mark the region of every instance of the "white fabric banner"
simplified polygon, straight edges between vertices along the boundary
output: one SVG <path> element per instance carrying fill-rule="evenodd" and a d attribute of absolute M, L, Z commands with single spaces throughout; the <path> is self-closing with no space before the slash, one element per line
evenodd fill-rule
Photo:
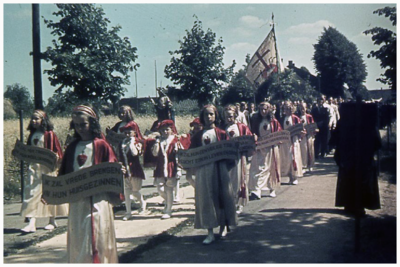
<path fill-rule="evenodd" d="M 58 157 L 56 153 L 48 149 L 38 147 L 24 144 L 19 140 L 17 139 L 14 149 L 12 151 L 12 155 L 21 160 L 25 161 L 29 163 L 36 163 L 41 164 L 47 167 L 52 171 L 56 170 Z"/>
<path fill-rule="evenodd" d="M 183 168 L 192 168 L 202 166 L 219 160 L 228 159 L 236 160 L 238 157 L 238 153 L 239 143 L 231 140 L 224 140 L 196 148 L 185 150 L 178 150 L 178 160 L 179 164 L 181 164 Z"/>
<path fill-rule="evenodd" d="M 281 130 L 283 131 L 280 131 L 268 134 L 259 138 L 257 142 L 257 146 L 256 149 L 259 150 L 276 145 L 286 143 L 291 141 L 290 138 L 290 132 L 286 130 Z"/>
<path fill-rule="evenodd" d="M 42 185 L 43 199 L 49 204 L 60 204 L 73 202 L 79 199 L 93 195 L 100 192 L 106 192 L 123 193 L 123 175 L 120 163 L 110 163 L 103 163 L 61 176 L 56 177 L 42 174 Z"/>

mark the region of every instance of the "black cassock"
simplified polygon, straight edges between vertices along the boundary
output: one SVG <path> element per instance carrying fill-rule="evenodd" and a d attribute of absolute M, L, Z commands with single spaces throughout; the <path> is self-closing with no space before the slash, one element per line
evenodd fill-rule
<path fill-rule="evenodd" d="M 339 168 L 336 193 L 336 206 L 342 207 L 351 212 L 356 212 L 364 209 L 364 208 L 372 210 L 380 208 L 380 203 L 378 182 L 377 165 L 374 156 L 381 146 L 381 140 L 378 128 L 377 118 L 378 114 L 378 108 L 376 104 L 371 104 L 359 103 L 357 108 L 357 103 L 343 103 L 340 108 L 340 118 L 334 136 L 337 146 L 334 157 Z"/>

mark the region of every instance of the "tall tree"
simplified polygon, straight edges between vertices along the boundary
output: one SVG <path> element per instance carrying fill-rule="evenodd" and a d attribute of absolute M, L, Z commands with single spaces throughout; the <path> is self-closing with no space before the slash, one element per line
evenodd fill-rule
<path fill-rule="evenodd" d="M 205 32 L 202 27 L 202 23 L 197 17 L 193 27 L 190 31 L 186 30 L 187 35 L 183 37 L 183 40 L 179 40 L 180 48 L 174 51 L 170 51 L 170 55 L 177 55 L 171 58 L 171 63 L 165 67 L 165 75 L 176 85 L 180 85 L 183 94 L 187 97 L 197 99 L 200 106 L 209 102 L 214 102 L 221 95 L 222 87 L 222 83 L 228 82 L 233 72 L 235 61 L 229 68 L 224 68 L 223 59 L 224 51 L 225 47 L 222 46 L 222 38 L 216 41 L 216 34 L 209 29 Z"/>
<path fill-rule="evenodd" d="M 34 105 L 30 94 L 28 88 L 18 83 L 14 83 L 16 84 L 8 85 L 6 86 L 6 90 L 4 93 L 4 98 L 8 99 L 12 102 L 13 108 L 16 112 L 23 110 L 25 114 L 31 115 L 29 114 L 34 110 Z"/>
<path fill-rule="evenodd" d="M 367 73 L 365 64 L 360 53 L 355 44 L 351 42 L 335 28 L 329 27 L 328 29 L 324 28 L 324 31 L 319 38 L 318 43 L 314 45 L 315 51 L 313 56 L 313 60 L 316 68 L 320 75 L 321 93 L 326 95 L 335 97 L 344 96 L 344 84 L 348 84 L 349 90 L 354 97 L 357 94 L 365 81 Z"/>
<path fill-rule="evenodd" d="M 118 34 L 122 26 L 115 26 L 108 30 L 109 19 L 105 18 L 103 9 L 92 4 L 57 4 L 59 10 L 52 14 L 60 18 L 59 22 L 44 20 L 47 26 L 57 38 L 53 43 L 54 48 L 48 47 L 43 56 L 47 61 L 51 61 L 53 68 L 44 72 L 48 74 L 52 86 L 58 86 L 55 93 L 66 91 L 64 96 L 68 99 L 73 93 L 80 99 L 89 100 L 94 99 L 109 100 L 114 104 L 128 90 L 122 86 L 130 84 L 129 73 L 140 65 L 134 63 L 137 58 L 136 51 L 127 37 L 121 38 Z"/>
<path fill-rule="evenodd" d="M 368 58 L 373 57 L 381 61 L 380 67 L 386 70 L 383 75 L 382 73 L 382 78 L 376 79 L 384 84 L 388 84 L 390 88 L 396 91 L 396 61 L 397 55 L 396 51 L 397 43 L 397 37 L 396 32 L 386 29 L 379 27 L 374 27 L 374 28 L 364 31 L 365 35 L 371 34 L 373 43 L 381 47 L 377 51 L 372 51 L 368 54 Z M 386 7 L 374 11 L 373 14 L 383 15 L 391 21 L 393 26 L 396 26 L 396 7 Z"/>

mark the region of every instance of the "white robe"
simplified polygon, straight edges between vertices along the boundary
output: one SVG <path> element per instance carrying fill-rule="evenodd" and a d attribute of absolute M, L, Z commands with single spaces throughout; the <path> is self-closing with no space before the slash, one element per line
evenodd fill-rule
<path fill-rule="evenodd" d="M 303 168 L 309 168 L 313 167 L 315 162 L 314 141 L 315 137 L 311 134 L 307 133 L 305 137 L 300 141 L 301 156 L 303 165 Z M 306 115 L 305 115 L 300 118 L 303 122 L 304 120 L 304 125 L 308 124 L 307 120 Z"/>
<path fill-rule="evenodd" d="M 114 223 L 114 214 L 107 193 L 100 193 L 90 197 L 86 197 L 70 203 L 69 209 L 68 233 L 67 237 L 68 255 L 69 263 L 92 263 L 92 224 L 94 231 L 95 247 L 98 251 L 99 258 L 101 263 L 118 263 Z M 74 171 L 84 168 L 92 166 L 94 161 L 93 152 L 93 140 L 87 142 L 81 141 L 77 146 L 74 157 Z M 88 157 L 82 166 L 79 165 L 76 157 L 83 153 Z"/>
<path fill-rule="evenodd" d="M 279 187 L 281 182 L 280 177 L 280 155 L 278 146 L 273 146 L 267 148 L 256 151 L 252 158 L 251 162 L 250 171 L 249 190 L 254 194 L 261 198 L 262 191 L 273 190 Z M 259 129 L 260 137 L 271 133 L 271 126 L 269 120 L 264 119 L 260 124 Z"/>
<path fill-rule="evenodd" d="M 38 218 L 45 217 L 68 216 L 68 204 L 56 205 L 46 205 L 41 202 L 42 192 L 42 174 L 56 176 L 56 171 L 52 172 L 49 168 L 43 165 L 35 163 L 33 163 L 28 166 L 27 178 L 29 179 L 25 182 L 24 193 L 24 199 L 21 208 L 21 216 L 26 217 L 31 217 Z M 39 147 L 44 148 L 44 133 L 36 131 L 32 136 L 30 141 L 31 145 Z"/>
<path fill-rule="evenodd" d="M 282 176 L 288 176 L 294 179 L 298 178 L 303 176 L 302 169 L 303 165 L 301 156 L 300 141 L 298 136 L 293 136 L 295 137 L 291 137 L 291 143 L 285 143 L 280 146 L 281 173 Z M 283 125 L 284 130 L 288 128 L 288 127 L 293 125 L 292 116 L 286 116 Z M 294 168 L 293 159 L 296 165 L 296 169 Z"/>
<path fill-rule="evenodd" d="M 234 193 L 228 171 L 227 166 L 225 161 L 220 161 L 202 166 L 196 169 L 195 190 L 195 223 L 194 227 L 197 229 L 209 229 L 224 225 L 235 226 L 236 224 L 236 209 Z M 210 139 L 210 143 L 217 142 L 217 138 L 214 129 L 203 132 L 202 142 L 205 146 L 204 139 Z"/>

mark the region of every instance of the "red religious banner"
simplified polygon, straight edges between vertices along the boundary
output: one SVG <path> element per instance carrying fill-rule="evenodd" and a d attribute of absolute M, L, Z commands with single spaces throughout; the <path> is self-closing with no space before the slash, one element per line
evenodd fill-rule
<path fill-rule="evenodd" d="M 276 36 L 274 28 L 273 28 L 262 43 L 253 56 L 250 61 L 247 67 L 245 76 L 249 82 L 253 85 L 257 87 L 265 81 L 274 73 L 278 73 L 282 71 L 282 68 L 276 42 Z"/>

